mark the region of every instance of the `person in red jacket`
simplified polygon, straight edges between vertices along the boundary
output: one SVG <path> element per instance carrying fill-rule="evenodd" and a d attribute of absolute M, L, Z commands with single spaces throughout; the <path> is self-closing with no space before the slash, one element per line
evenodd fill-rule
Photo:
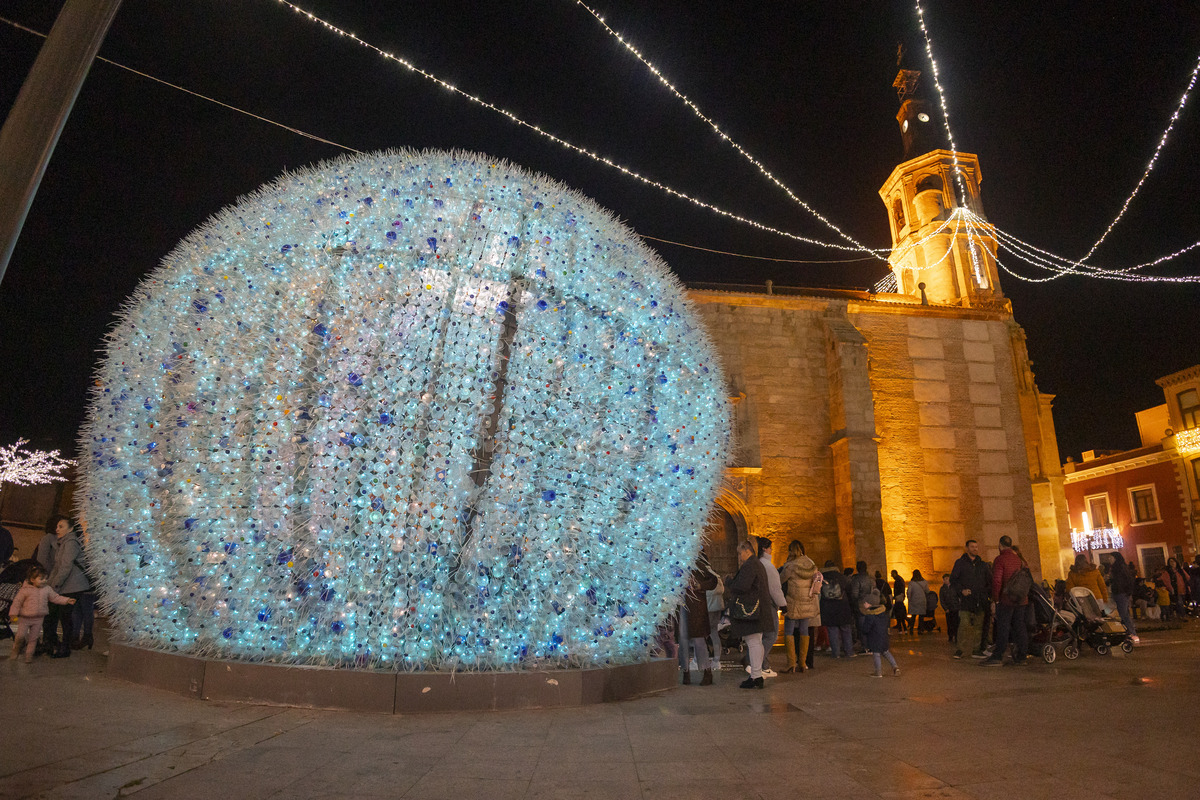
<path fill-rule="evenodd" d="M 995 645 L 991 656 L 981 662 L 981 666 L 1001 666 L 1011 637 L 1014 647 L 1012 666 L 1025 666 L 1028 647 L 1028 632 L 1025 621 L 1025 608 L 1028 604 L 1027 593 L 1015 600 L 1005 591 L 1011 579 L 1025 567 L 1023 559 L 1013 548 L 1011 537 L 1006 535 L 999 538 L 1000 552 L 993 563 L 992 572 L 991 599 L 996 603 L 996 632 Z"/>

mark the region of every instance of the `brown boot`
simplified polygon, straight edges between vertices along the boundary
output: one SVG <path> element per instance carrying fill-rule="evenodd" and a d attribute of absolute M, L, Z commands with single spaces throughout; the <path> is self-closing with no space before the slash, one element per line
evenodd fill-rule
<path fill-rule="evenodd" d="M 713 684 L 713 678 L 711 669 L 705 669 L 703 672 L 703 676 L 700 685 L 703 686 L 708 686 Z"/>
<path fill-rule="evenodd" d="M 784 670 L 785 673 L 793 673 L 797 671 L 797 655 L 795 641 L 793 636 L 785 636 L 784 641 L 787 660 L 787 666 Z"/>
<path fill-rule="evenodd" d="M 811 657 L 811 637 L 807 635 L 801 635 L 797 637 L 798 641 L 797 648 L 799 656 L 799 671 L 802 672 L 812 668 Z"/>

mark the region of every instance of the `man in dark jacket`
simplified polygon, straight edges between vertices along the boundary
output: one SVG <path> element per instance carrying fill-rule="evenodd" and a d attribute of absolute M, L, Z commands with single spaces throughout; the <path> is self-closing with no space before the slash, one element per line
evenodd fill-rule
<path fill-rule="evenodd" d="M 1011 538 L 1006 535 L 999 538 L 1000 552 L 993 563 L 991 597 L 996 604 L 996 640 L 992 655 L 981 662 L 981 666 L 1001 666 L 1003 661 L 1011 635 L 1014 646 L 1012 665 L 1025 666 L 1028 646 L 1028 633 L 1025 620 L 1025 608 L 1028 604 L 1028 590 L 1018 597 L 1012 595 L 1009 584 L 1024 566 L 1021 556 L 1013 549 Z"/>
<path fill-rule="evenodd" d="M 14 542 L 11 533 L 7 528 L 0 526 L 0 566 L 6 565 L 13 555 L 14 549 Z"/>
<path fill-rule="evenodd" d="M 984 658 L 982 642 L 982 635 L 991 579 L 987 565 L 980 556 L 980 545 L 975 539 L 966 541 L 966 552 L 954 563 L 950 579 L 952 591 L 959 600 L 960 615 L 957 639 L 959 645 L 953 657 L 960 659 L 963 655 L 962 644 L 968 645 L 974 658 Z"/>

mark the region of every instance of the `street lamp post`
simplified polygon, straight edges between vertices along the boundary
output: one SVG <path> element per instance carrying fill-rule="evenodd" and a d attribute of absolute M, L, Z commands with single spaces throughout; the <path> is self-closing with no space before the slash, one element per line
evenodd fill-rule
<path fill-rule="evenodd" d="M 91 64 L 120 5 L 120 0 L 67 0 L 41 50 L 0 132 L 0 277 L 2 281 L 18 237 L 49 160 Z"/>

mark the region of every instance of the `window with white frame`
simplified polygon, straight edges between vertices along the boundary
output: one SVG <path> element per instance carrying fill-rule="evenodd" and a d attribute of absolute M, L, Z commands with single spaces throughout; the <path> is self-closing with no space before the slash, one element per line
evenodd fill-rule
<path fill-rule="evenodd" d="M 1145 524 L 1160 521 L 1155 487 L 1152 485 L 1137 487 L 1128 488 L 1131 513 L 1131 525 Z"/>
<path fill-rule="evenodd" d="M 1112 527 L 1112 524 L 1107 495 L 1103 494 L 1085 496 L 1085 508 L 1087 512 L 1090 529 L 1102 529 Z"/>
<path fill-rule="evenodd" d="M 1141 567 L 1141 575 L 1148 578 L 1152 578 L 1156 571 L 1167 563 L 1167 546 L 1165 542 L 1137 545 L 1138 555 Z"/>

